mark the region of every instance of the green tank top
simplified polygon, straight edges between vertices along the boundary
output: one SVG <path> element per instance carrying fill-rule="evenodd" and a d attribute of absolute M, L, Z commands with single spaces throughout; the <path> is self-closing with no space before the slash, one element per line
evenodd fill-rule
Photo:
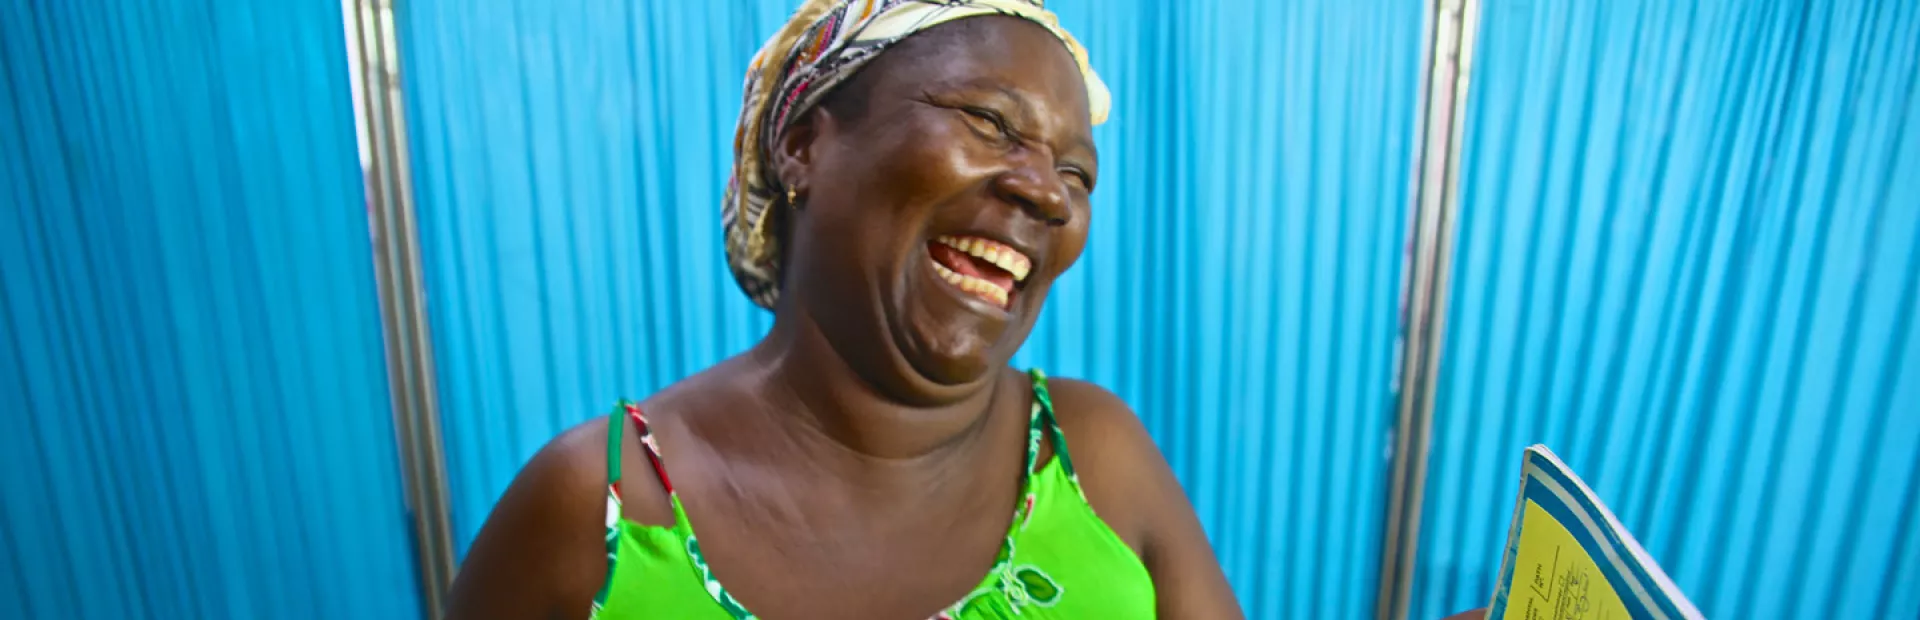
<path fill-rule="evenodd" d="M 1123 620 L 1154 617 L 1155 599 L 1151 578 L 1138 557 L 1087 504 L 1055 417 L 1042 372 L 1031 371 L 1034 393 L 1021 497 L 995 563 L 974 590 L 928 620 L 1044 619 L 1089 618 Z M 623 401 L 609 419 L 609 481 L 606 520 L 608 578 L 593 604 L 591 617 L 597 620 L 672 618 L 678 620 L 743 620 L 757 618 L 726 591 L 704 559 L 680 499 L 667 477 L 655 442 L 637 405 Z M 633 421 L 652 466 L 669 495 L 675 518 L 672 527 L 643 525 L 621 517 L 620 456 L 623 413 Z M 1042 437 L 1050 439 L 1056 456 L 1035 472 Z"/>

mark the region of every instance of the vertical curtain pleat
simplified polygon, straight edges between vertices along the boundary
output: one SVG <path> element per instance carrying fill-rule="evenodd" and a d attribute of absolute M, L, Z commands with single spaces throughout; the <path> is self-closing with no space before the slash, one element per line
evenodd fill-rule
<path fill-rule="evenodd" d="M 1370 610 L 1384 491 L 1390 387 L 1424 6 L 1384 2 L 1180 2 L 1060 0 L 1048 3 L 1086 43 L 1115 93 L 1115 119 L 1097 130 L 1103 169 L 1088 252 L 1059 285 L 1018 362 L 1113 388 L 1139 411 L 1194 499 L 1234 584 L 1254 617 L 1360 617 Z M 750 346 L 771 324 L 731 283 L 720 246 L 718 211 L 745 63 L 793 7 L 785 0 L 706 2 L 415 0 L 399 5 L 422 234 L 458 541 L 463 550 L 516 470 L 548 439 L 626 396 L 637 398 Z"/>
<path fill-rule="evenodd" d="M 1456 261 L 1412 616 L 1419 619 L 1486 603 L 1511 514 L 1521 447 L 1545 442 L 1587 480 L 1707 616 L 1719 618 L 1906 618 L 1920 612 L 1920 544 L 1911 533 L 1920 523 L 1920 337 L 1914 334 L 1920 291 L 1920 160 L 1920 12 L 1912 2 L 1857 0 L 1752 3 L 1723 1 L 1572 3 L 1486 0 L 1469 114 Z"/>
<path fill-rule="evenodd" d="M 1520 446 L 1546 442 L 1586 477 L 1709 617 L 1911 617 L 1920 611 L 1920 441 L 1920 178 L 1920 7 L 1890 0 L 1555 3 L 1485 0 L 1462 176 L 1457 249 L 1411 618 L 1483 605 L 1500 558 Z M 0 7 L 0 482 L 0 617 L 411 617 L 421 613 L 394 448 L 339 5 L 168 0 L 99 6 L 25 1 Z M 1387 465 L 1391 381 L 1424 6 L 1379 1 L 1053 1 L 1115 90 L 1115 120 L 1097 130 L 1104 168 L 1088 253 L 1061 283 L 1018 363 L 1099 382 L 1133 403 L 1188 490 L 1251 617 L 1361 617 L 1370 611 Z M 459 546 L 464 548 L 516 469 L 546 440 L 623 396 L 639 397 L 751 345 L 771 322 L 735 289 L 723 263 L 716 213 L 746 58 L 791 10 L 789 1 L 416 0 L 398 5 L 416 189 Z"/>
<path fill-rule="evenodd" d="M 95 3 L 11 2 L 0 4 L 0 249 L 0 552 L 0 618 L 402 618 L 420 615 L 394 450 L 361 178 L 357 164 L 340 5 L 168 0 Z"/>

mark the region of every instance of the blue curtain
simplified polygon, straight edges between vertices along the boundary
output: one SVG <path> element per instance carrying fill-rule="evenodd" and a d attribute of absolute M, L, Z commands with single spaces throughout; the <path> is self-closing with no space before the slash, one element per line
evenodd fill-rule
<path fill-rule="evenodd" d="M 339 3 L 134 1 L 0 2 L 0 356 L 0 618 L 407 618 L 421 615 L 398 476 Z"/>
<path fill-rule="evenodd" d="M 1423 6 L 1383 1 L 1199 2 L 1059 0 L 1048 3 L 1087 44 L 1117 97 L 1114 121 L 1096 131 L 1105 160 L 1088 255 L 1056 289 L 1041 325 L 1017 361 L 1109 385 L 1138 409 L 1192 495 L 1238 591 L 1254 617 L 1361 617 L 1371 608 L 1391 412 L 1390 391 Z M 748 56 L 793 8 L 790 1 L 634 2 L 627 0 L 414 0 L 399 6 L 417 192 L 458 540 L 464 549 L 515 471 L 548 439 L 626 396 L 639 397 L 751 345 L 771 321 L 734 288 L 723 263 L 717 211 Z"/>
<path fill-rule="evenodd" d="M 1540 2 L 1487 0 L 1469 113 L 1457 251 L 1412 618 L 1485 603 L 1513 505 L 1521 447 L 1547 443 L 1590 483 L 1707 616 L 1721 618 L 1912 618 L 1920 613 L 1920 510 L 1920 338 L 1915 332 L 1920 266 L 1920 5 L 1901 0 Z"/>

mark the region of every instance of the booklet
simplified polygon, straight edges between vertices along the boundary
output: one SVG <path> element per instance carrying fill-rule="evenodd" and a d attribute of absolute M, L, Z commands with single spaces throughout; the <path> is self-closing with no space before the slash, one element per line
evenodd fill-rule
<path fill-rule="evenodd" d="M 1519 495 L 1494 596 L 1486 617 L 1490 620 L 1586 620 L 1705 619 L 1584 482 L 1544 445 L 1534 445 L 1526 449 Z"/>

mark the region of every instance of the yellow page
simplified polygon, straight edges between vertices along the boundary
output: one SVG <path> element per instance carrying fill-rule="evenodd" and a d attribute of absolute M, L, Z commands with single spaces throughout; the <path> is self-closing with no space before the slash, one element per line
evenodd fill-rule
<path fill-rule="evenodd" d="M 1520 539 L 1503 620 L 1626 620 L 1630 617 L 1619 597 L 1597 567 L 1567 528 L 1529 498 L 1522 514 Z"/>

